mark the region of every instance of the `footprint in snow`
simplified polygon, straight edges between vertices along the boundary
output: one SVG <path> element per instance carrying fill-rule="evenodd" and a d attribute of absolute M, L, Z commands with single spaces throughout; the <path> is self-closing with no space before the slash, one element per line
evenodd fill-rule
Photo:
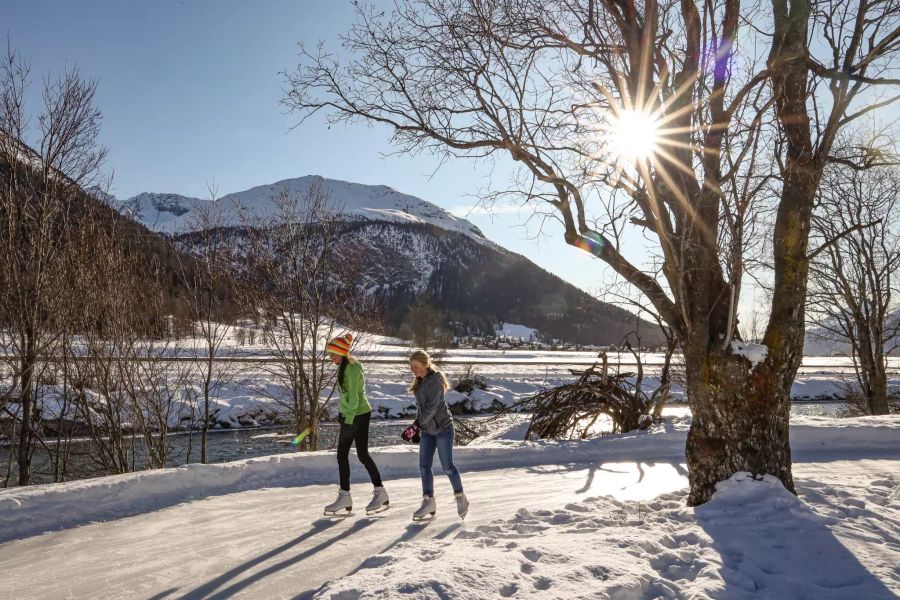
<path fill-rule="evenodd" d="M 521 551 L 523 556 L 527 559 L 532 562 L 537 562 L 541 558 L 542 554 L 541 552 L 533 548 L 529 548 Z"/>
<path fill-rule="evenodd" d="M 377 568 L 386 565 L 394 561 L 394 560 L 391 556 L 383 555 L 378 555 L 369 558 L 365 560 L 361 566 L 362 569 Z"/>
<path fill-rule="evenodd" d="M 535 589 L 540 590 L 548 590 L 552 585 L 552 580 L 546 577 L 541 576 L 537 578 L 534 582 Z"/>

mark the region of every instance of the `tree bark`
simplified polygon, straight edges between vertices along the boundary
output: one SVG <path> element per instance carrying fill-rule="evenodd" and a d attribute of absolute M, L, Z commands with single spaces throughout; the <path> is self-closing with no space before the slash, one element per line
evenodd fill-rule
<path fill-rule="evenodd" d="M 693 418 L 687 441 L 686 451 L 690 488 L 688 503 L 693 506 L 706 502 L 715 491 L 716 484 L 737 472 L 745 471 L 756 475 L 771 474 L 779 478 L 788 490 L 794 491 L 789 440 L 789 412 L 790 388 L 793 377 L 786 368 L 778 379 L 760 385 L 763 375 L 757 372 L 746 358 L 726 352 L 689 352 L 685 355 L 688 395 Z"/>

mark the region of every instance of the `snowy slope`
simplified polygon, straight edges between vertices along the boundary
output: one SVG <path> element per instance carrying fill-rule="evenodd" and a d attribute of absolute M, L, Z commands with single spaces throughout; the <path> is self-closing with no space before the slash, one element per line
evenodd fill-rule
<path fill-rule="evenodd" d="M 322 184 L 328 196 L 330 206 L 346 215 L 349 219 L 359 220 L 430 224 L 449 231 L 461 233 L 479 242 L 488 242 L 481 231 L 474 225 L 425 200 L 399 192 L 387 186 L 374 186 L 324 178 L 311 175 L 282 181 L 226 195 L 216 201 L 216 216 L 221 226 L 240 226 L 258 219 L 263 221 L 275 215 L 278 209 L 273 199 L 279 192 L 286 192 L 301 200 L 315 183 Z M 136 219 L 149 228 L 162 233 L 175 234 L 196 230 L 199 222 L 196 210 L 210 201 L 176 194 L 143 193 L 121 202 L 120 210 Z"/>

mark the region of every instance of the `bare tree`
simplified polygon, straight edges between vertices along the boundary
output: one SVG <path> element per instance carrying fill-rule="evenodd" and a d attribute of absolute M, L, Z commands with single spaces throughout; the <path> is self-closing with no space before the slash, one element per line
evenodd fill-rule
<path fill-rule="evenodd" d="M 360 6 L 358 22 L 342 40 L 345 52 L 340 61 L 322 48 L 302 51 L 302 65 L 287 78 L 286 104 L 305 118 L 324 109 L 330 122 L 356 120 L 388 126 L 399 149 L 481 159 L 511 158 L 522 170 L 511 191 L 561 226 L 566 243 L 590 251 L 645 296 L 677 337 L 682 350 L 693 420 L 686 448 L 692 506 L 709 500 L 716 483 L 739 471 L 774 475 L 793 491 L 789 437 L 789 390 L 802 358 L 811 217 L 819 181 L 840 130 L 898 98 L 892 64 L 900 38 L 898 1 L 858 2 L 787 0 L 644 1 L 624 0 L 399 0 L 391 13 Z M 748 356 L 734 338 L 743 277 L 750 272 L 747 229 L 770 213 L 772 226 L 758 232 L 766 238 L 772 290 L 769 320 L 760 347 Z M 629 229 L 649 239 L 654 259 L 646 268 L 626 258 L 622 244 Z M 864 151 L 840 160 L 852 167 L 867 167 Z"/>
<path fill-rule="evenodd" d="M 36 378 L 40 357 L 48 355 L 59 338 L 60 327 L 54 322 L 58 307 L 67 300 L 66 290 L 59 286 L 57 278 L 66 268 L 61 262 L 62 233 L 69 224 L 82 189 L 96 179 L 106 151 L 97 144 L 101 117 L 94 105 L 96 82 L 83 80 L 77 70 L 68 71 L 58 78 L 48 77 L 44 82 L 41 97 L 43 105 L 33 121 L 25 103 L 30 67 L 18 60 L 9 47 L 0 68 L 0 244 L 0 320 L 6 327 L 3 343 L 3 361 L 11 361 L 17 386 L 12 395 L 18 406 L 18 484 L 28 485 L 31 478 L 31 460 L 35 442 L 41 431 L 33 421 Z"/>
<path fill-rule="evenodd" d="M 156 257 L 143 257 L 140 267 L 131 259 L 125 261 L 128 282 L 118 284 L 124 300 L 120 326 L 111 337 L 115 344 L 113 351 L 117 394 L 124 403 L 128 420 L 126 427 L 139 436 L 141 456 L 137 457 L 143 468 L 164 468 L 170 456 L 169 435 L 170 427 L 178 423 L 186 407 L 185 390 L 191 374 L 191 364 L 177 361 L 181 350 L 177 343 L 177 329 L 172 316 L 167 314 L 162 283 L 166 276 Z"/>
<path fill-rule="evenodd" d="M 141 337 L 135 326 L 136 319 L 141 313 L 142 295 L 146 290 L 136 276 L 138 256 L 125 254 L 122 232 L 103 223 L 100 219 L 87 219 L 84 231 L 83 257 L 72 259 L 70 272 L 73 276 L 70 302 L 75 318 L 71 328 L 78 332 L 78 339 L 68 336 L 60 350 L 66 353 L 66 376 L 73 395 L 77 419 L 85 429 L 84 469 L 94 469 L 98 474 L 123 473 L 133 470 L 135 462 L 136 431 L 133 425 L 132 408 L 122 382 L 122 362 L 133 342 Z"/>
<path fill-rule="evenodd" d="M 900 282 L 895 273 L 900 267 L 900 218 L 898 200 L 900 177 L 895 169 L 882 168 L 865 171 L 833 167 L 826 170 L 820 189 L 818 205 L 814 220 L 813 234 L 821 243 L 811 263 L 810 320 L 816 325 L 815 338 L 846 347 L 853 360 L 858 388 L 864 411 L 873 415 L 888 414 L 887 356 L 900 345 L 900 304 L 898 294 Z"/>
<path fill-rule="evenodd" d="M 209 203 L 194 208 L 190 225 L 191 233 L 181 236 L 179 243 L 186 257 L 179 257 L 179 268 L 189 307 L 189 318 L 199 334 L 200 350 L 196 357 L 196 367 L 200 374 L 200 389 L 197 395 L 200 412 L 200 462 L 207 463 L 207 440 L 212 418 L 221 390 L 234 376 L 234 363 L 222 361 L 232 352 L 224 344 L 233 325 L 231 310 L 234 287 L 231 275 L 233 246 L 227 234 L 228 229 L 220 206 L 216 201 L 216 191 L 211 186 Z"/>
<path fill-rule="evenodd" d="M 316 449 L 318 440 L 318 424 L 328 405 L 320 399 L 334 388 L 335 370 L 325 352 L 327 341 L 351 327 L 358 331 L 368 313 L 368 298 L 355 287 L 357 276 L 352 246 L 342 238 L 345 225 L 338 212 L 330 203 L 323 185 L 316 183 L 301 196 L 282 189 L 272 199 L 276 214 L 264 220 L 246 218 L 249 241 L 244 287 L 250 308 L 256 311 L 265 341 L 277 357 L 277 368 L 272 374 L 284 382 L 289 397 L 280 400 L 290 409 L 297 434 L 309 427 L 310 431 L 301 448 Z"/>

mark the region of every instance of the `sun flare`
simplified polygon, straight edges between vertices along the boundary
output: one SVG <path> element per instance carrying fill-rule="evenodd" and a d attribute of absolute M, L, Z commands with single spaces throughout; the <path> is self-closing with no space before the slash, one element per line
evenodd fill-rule
<path fill-rule="evenodd" d="M 652 114 L 635 110 L 626 109 L 620 111 L 611 123 L 608 142 L 612 154 L 617 158 L 628 161 L 644 160 L 652 157 L 658 150 L 660 123 Z"/>

